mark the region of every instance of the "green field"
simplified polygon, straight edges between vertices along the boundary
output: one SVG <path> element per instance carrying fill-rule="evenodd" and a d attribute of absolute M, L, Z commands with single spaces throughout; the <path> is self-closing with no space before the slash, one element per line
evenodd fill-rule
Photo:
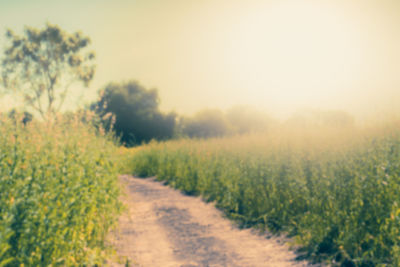
<path fill-rule="evenodd" d="M 0 120 L 0 260 L 0 266 L 92 266 L 96 264 L 102 265 L 106 256 L 105 237 L 117 219 L 121 205 L 118 200 L 120 190 L 117 179 L 117 165 L 113 158 L 116 148 L 112 140 L 99 129 L 82 123 L 80 118 L 58 118 L 52 123 L 33 121 L 25 126 L 21 123 L 2 116 Z"/>
<path fill-rule="evenodd" d="M 388 125 L 363 129 L 323 129 L 317 130 L 281 129 L 265 134 L 251 135 L 204 140 L 181 140 L 158 143 L 154 142 L 136 149 L 130 161 L 131 172 L 143 177 L 156 175 L 160 179 L 190 195 L 200 195 L 208 201 L 213 201 L 231 218 L 236 219 L 243 227 L 254 226 L 268 229 L 273 232 L 286 234 L 293 238 L 295 246 L 300 246 L 301 255 L 313 261 L 320 261 L 346 266 L 400 266 L 400 123 L 392 123 Z"/>

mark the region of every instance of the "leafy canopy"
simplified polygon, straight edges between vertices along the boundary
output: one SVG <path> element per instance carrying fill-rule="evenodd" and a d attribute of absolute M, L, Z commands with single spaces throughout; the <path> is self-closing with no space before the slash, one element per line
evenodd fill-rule
<path fill-rule="evenodd" d="M 8 42 L 2 61 L 2 82 L 7 92 L 17 92 L 21 94 L 26 104 L 41 114 L 42 118 L 46 118 L 60 109 L 67 95 L 68 90 L 72 83 L 77 82 L 81 82 L 87 87 L 93 78 L 95 71 L 95 66 L 93 62 L 95 56 L 94 52 L 85 49 L 90 43 L 90 39 L 80 32 L 68 33 L 62 30 L 58 25 L 46 24 L 43 29 L 38 29 L 30 27 L 26 27 L 22 36 L 15 34 L 11 29 L 7 30 L 6 35 Z"/>
<path fill-rule="evenodd" d="M 97 112 L 101 116 L 106 116 L 112 113 L 116 120 L 112 128 L 116 131 L 117 135 L 121 137 L 121 141 L 127 145 L 135 145 L 155 139 L 160 140 L 171 138 L 174 133 L 176 115 L 172 113 L 168 114 L 163 114 L 159 109 L 159 101 L 158 94 L 156 89 L 147 89 L 134 80 L 122 83 L 109 83 L 101 92 L 99 101 L 92 104 L 91 108 Z"/>

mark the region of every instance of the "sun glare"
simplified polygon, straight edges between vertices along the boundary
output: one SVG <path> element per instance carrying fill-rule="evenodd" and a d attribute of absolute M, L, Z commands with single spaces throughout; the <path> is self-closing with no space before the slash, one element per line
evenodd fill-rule
<path fill-rule="evenodd" d="M 41 25 L 44 18 L 71 31 L 80 30 L 90 36 L 97 55 L 98 67 L 87 99 L 95 99 L 97 90 L 112 81 L 136 79 L 147 87 L 158 88 L 161 101 L 160 108 L 165 111 L 173 111 L 190 114 L 205 108 L 227 109 L 235 105 L 246 105 L 255 106 L 278 116 L 289 115 L 299 109 L 341 109 L 358 116 L 367 115 L 371 109 L 385 111 L 398 111 L 400 57 L 399 2 L 394 0 L 336 0 L 332 1 L 304 0 L 256 0 L 152 1 L 148 0 L 128 1 L 117 0 L 106 4 L 79 21 L 70 21 L 69 12 L 58 13 L 54 10 L 83 10 L 91 8 L 90 4 L 79 4 L 73 1 L 61 9 L 59 4 L 44 4 L 37 7 L 40 12 L 32 12 L 30 6 L 24 5 L 22 13 L 23 20 L 6 16 L 12 12 L 3 12 L 0 22 L 13 29 L 20 30 L 26 25 Z M 77 104 L 69 102 L 72 110 Z"/>
<path fill-rule="evenodd" d="M 261 6 L 257 9 L 252 8 L 236 22 L 235 30 L 229 37 L 231 41 L 225 55 L 228 62 L 227 66 L 244 88 L 248 88 L 246 93 L 252 93 L 255 102 L 267 98 L 274 98 L 277 102 L 290 104 L 292 102 L 308 104 L 314 100 L 329 99 L 339 91 L 355 86 L 361 74 L 363 49 L 362 38 L 353 23 L 335 8 L 321 3 L 300 1 L 294 2 L 281 1 L 272 6 Z M 235 59 L 234 65 L 229 62 L 231 57 Z"/>

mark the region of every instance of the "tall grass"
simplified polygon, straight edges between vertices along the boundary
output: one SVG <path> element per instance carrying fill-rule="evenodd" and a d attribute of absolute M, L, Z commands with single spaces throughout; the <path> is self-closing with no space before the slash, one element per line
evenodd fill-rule
<path fill-rule="evenodd" d="M 229 216 L 239 221 L 242 225 L 266 227 L 275 232 L 283 232 L 293 237 L 296 243 L 300 245 L 305 256 L 316 261 L 322 261 L 344 266 L 400 266 L 400 123 L 389 126 L 363 130 L 354 129 L 306 131 L 292 131 L 285 129 L 268 134 L 206 140 L 184 140 L 150 144 L 137 150 L 131 160 L 131 171 L 135 174 L 142 176 L 156 175 L 159 180 L 163 180 L 189 194 L 202 195 L 207 201 L 213 201 Z"/>
<path fill-rule="evenodd" d="M 59 118 L 52 123 L 32 122 L 25 126 L 21 123 L 0 116 L 0 266 L 91 266 L 104 263 L 105 236 L 116 220 L 120 205 L 118 200 L 119 188 L 117 180 L 117 167 L 112 157 L 116 147 L 110 138 L 95 127 L 84 124 L 80 118 L 63 119 Z"/>

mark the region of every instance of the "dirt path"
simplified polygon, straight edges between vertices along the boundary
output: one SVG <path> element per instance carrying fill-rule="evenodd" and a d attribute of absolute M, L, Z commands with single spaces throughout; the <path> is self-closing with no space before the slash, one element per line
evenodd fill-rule
<path fill-rule="evenodd" d="M 128 257 L 133 266 L 154 267 L 202 267 L 210 266 L 214 267 L 227 266 L 231 267 L 286 266 L 308 266 L 305 262 L 294 262 L 295 255 L 279 239 L 273 238 L 268 239 L 254 233 L 250 230 L 239 230 L 228 220 L 222 217 L 222 213 L 212 205 L 203 202 L 200 198 L 186 196 L 178 191 L 163 185 L 153 179 L 140 179 L 122 175 L 121 179 L 127 188 L 127 195 L 124 200 L 129 208 L 127 215 L 122 216 L 120 220 L 120 229 L 113 242 L 117 249 L 118 254 Z"/>

